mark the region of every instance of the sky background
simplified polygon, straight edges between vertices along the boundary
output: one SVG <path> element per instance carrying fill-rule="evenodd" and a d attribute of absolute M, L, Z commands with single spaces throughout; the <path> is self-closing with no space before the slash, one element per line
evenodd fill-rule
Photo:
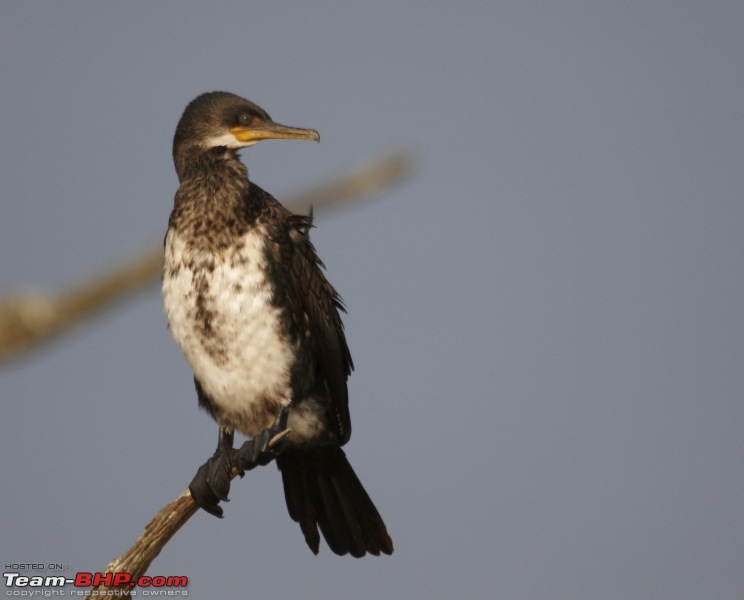
<path fill-rule="evenodd" d="M 54 289 L 111 266 L 163 238 L 177 182 L 170 155 L 173 131 L 186 104 L 201 92 L 223 89 L 248 97 L 282 123 L 318 129 L 322 143 L 267 142 L 243 152 L 253 180 L 279 198 L 392 149 L 408 149 L 418 165 L 411 180 L 362 205 L 318 217 L 312 235 L 332 282 L 348 304 L 347 335 L 357 369 L 349 382 L 354 433 L 346 453 L 384 518 L 396 545 L 393 557 L 340 558 L 326 548 L 315 558 L 286 512 L 279 473 L 270 465 L 235 483 L 222 521 L 200 512 L 172 539 L 148 573 L 189 576 L 191 598 L 484 598 L 546 600 L 741 598 L 744 578 L 744 2 L 127 2 L 3 2 L 0 24 L 0 294 L 31 286 Z M 0 365 L 3 415 L 0 425 L 0 560 L 4 563 L 63 563 L 72 571 L 98 571 L 132 544 L 155 513 L 180 492 L 215 448 L 217 427 L 198 406 L 189 369 L 167 331 L 157 286 L 24 359 Z"/>

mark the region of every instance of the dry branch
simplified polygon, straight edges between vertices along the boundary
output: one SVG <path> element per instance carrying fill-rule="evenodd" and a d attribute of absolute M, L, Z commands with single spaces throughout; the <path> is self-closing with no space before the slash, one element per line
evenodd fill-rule
<path fill-rule="evenodd" d="M 131 548 L 119 557 L 110 562 L 106 568 L 105 573 L 128 573 L 131 577 L 131 581 L 136 581 L 147 572 L 149 566 L 176 532 L 197 512 L 198 508 L 188 487 L 174 500 L 161 509 L 145 528 L 144 532 Z M 273 447 L 289 435 L 292 430 L 286 429 L 273 437 L 269 442 L 269 447 Z M 133 588 L 129 585 L 124 585 L 119 588 L 118 598 L 128 598 Z M 115 587 L 102 584 L 92 588 L 100 595 L 104 595 Z M 234 466 L 230 476 L 232 480 L 239 474 Z"/>
<path fill-rule="evenodd" d="M 144 532 L 131 548 L 119 557 L 110 562 L 104 571 L 107 573 L 130 573 L 133 582 L 146 573 L 151 563 L 177 531 L 197 512 L 198 508 L 191 495 L 189 489 L 185 489 L 175 500 L 165 505 L 147 525 Z M 116 598 L 130 598 L 131 586 L 120 587 L 120 594 L 116 594 Z M 99 595 L 106 596 L 105 592 L 115 588 L 103 584 L 93 588 Z"/>

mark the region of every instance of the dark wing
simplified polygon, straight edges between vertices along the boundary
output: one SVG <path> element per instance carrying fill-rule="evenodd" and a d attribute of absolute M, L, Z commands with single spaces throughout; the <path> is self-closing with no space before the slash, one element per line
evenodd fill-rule
<path fill-rule="evenodd" d="M 347 379 L 353 369 L 353 364 L 347 344 L 340 312 L 345 310 L 341 297 L 327 280 L 323 272 L 324 266 L 307 234 L 312 225 L 312 217 L 293 214 L 264 192 L 272 200 L 268 204 L 273 215 L 268 222 L 276 224 L 270 233 L 274 242 L 271 252 L 289 274 L 285 283 L 289 299 L 295 313 L 303 315 L 304 323 L 297 323 L 301 334 L 305 335 L 328 389 L 337 428 L 336 432 L 342 446 L 349 440 L 351 433 L 351 424 L 348 406 Z"/>

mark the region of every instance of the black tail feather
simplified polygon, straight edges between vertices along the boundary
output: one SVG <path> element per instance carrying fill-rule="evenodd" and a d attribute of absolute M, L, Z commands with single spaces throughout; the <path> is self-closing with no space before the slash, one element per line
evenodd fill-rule
<path fill-rule="evenodd" d="M 287 448 L 276 460 L 282 473 L 287 507 L 291 518 L 299 523 L 307 544 L 314 553 L 318 553 L 320 540 L 319 529 L 332 551 L 339 555 L 350 554 L 355 557 L 361 557 L 368 553 L 375 555 L 393 553 L 393 543 L 377 510 L 352 468 L 341 448 L 332 446 L 303 449 Z"/>

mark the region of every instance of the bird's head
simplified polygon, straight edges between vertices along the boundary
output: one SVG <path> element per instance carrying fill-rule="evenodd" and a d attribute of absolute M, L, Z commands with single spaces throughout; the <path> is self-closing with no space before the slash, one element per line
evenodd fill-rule
<path fill-rule="evenodd" d="M 251 146 L 262 140 L 271 139 L 301 139 L 319 141 L 319 134 L 314 130 L 291 127 L 275 123 L 266 112 L 254 103 L 232 93 L 216 91 L 200 95 L 187 106 L 177 126 L 173 144 L 173 154 L 176 159 L 184 153 L 203 152 L 220 147 L 235 149 Z"/>

